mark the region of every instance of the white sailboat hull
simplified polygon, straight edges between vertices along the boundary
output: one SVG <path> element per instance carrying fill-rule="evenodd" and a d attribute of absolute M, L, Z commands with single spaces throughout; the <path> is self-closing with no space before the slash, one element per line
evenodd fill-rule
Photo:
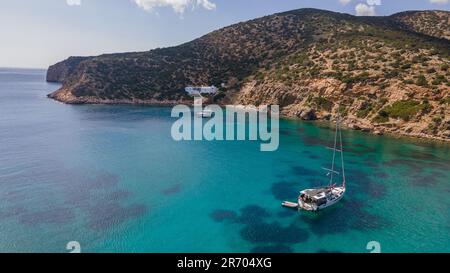
<path fill-rule="evenodd" d="M 327 199 L 326 203 L 319 205 L 314 204 L 305 202 L 299 197 L 298 202 L 298 209 L 300 210 L 313 211 L 317 211 L 322 210 L 331 206 L 337 203 L 344 197 L 346 189 L 345 187 L 334 187 L 333 189 L 332 187 L 330 194 L 327 198 Z M 313 189 L 309 189 L 310 190 L 315 190 Z"/>

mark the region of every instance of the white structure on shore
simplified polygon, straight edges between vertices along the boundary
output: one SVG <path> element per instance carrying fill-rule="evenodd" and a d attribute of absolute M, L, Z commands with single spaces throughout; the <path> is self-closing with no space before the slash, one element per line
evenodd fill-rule
<path fill-rule="evenodd" d="M 202 87 L 194 87 L 190 86 L 185 88 L 185 90 L 189 95 L 208 94 L 214 94 L 218 92 L 218 88 L 213 85 L 212 86 Z"/>

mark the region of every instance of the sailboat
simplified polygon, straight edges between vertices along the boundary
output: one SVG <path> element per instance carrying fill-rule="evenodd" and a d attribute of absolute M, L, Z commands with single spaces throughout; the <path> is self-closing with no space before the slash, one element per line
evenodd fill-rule
<path fill-rule="evenodd" d="M 335 204 L 341 200 L 344 196 L 346 191 L 346 184 L 342 138 L 341 127 L 341 120 L 339 115 L 336 122 L 336 127 L 334 141 L 334 147 L 329 149 L 333 150 L 333 155 L 331 164 L 331 168 L 322 168 L 327 171 L 330 178 L 328 185 L 316 188 L 301 190 L 297 203 L 285 201 L 281 205 L 292 208 L 298 208 L 299 210 L 314 211 L 322 210 Z M 338 153 L 340 154 L 341 168 L 340 173 L 336 169 L 336 158 Z M 337 177 L 342 177 L 342 183 L 338 186 L 335 181 Z"/>

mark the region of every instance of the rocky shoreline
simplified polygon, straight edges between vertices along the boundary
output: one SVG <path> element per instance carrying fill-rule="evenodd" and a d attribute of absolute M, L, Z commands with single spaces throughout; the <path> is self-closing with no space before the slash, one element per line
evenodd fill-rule
<path fill-rule="evenodd" d="M 419 141 L 435 143 L 437 142 L 445 144 L 450 144 L 450 138 L 446 138 L 438 137 L 421 133 L 407 133 L 396 130 L 374 127 L 362 125 L 358 125 L 351 121 L 344 120 L 342 124 L 343 128 L 350 130 L 359 131 L 370 134 L 374 135 L 383 136 L 387 136 L 398 139 L 402 138 L 406 138 L 410 139 L 414 141 Z M 296 116 L 292 116 L 283 114 L 281 116 L 286 119 L 293 120 L 301 120 L 307 122 L 319 122 L 321 123 L 326 122 L 330 122 L 330 120 L 326 119 L 319 120 L 319 119 L 312 120 L 300 118 Z"/>
<path fill-rule="evenodd" d="M 354 116 L 343 118 L 343 126 L 347 129 L 378 135 L 388 135 L 396 137 L 408 137 L 418 139 L 423 139 L 450 143 L 450 132 L 447 132 L 447 136 L 443 137 L 427 134 L 421 132 L 413 131 L 410 129 L 412 125 L 406 128 L 402 128 L 402 125 L 407 124 L 407 123 L 400 120 L 395 121 L 389 124 L 373 124 L 370 120 L 360 119 Z M 282 111 L 282 115 L 287 118 L 304 120 L 305 121 L 330 121 L 336 116 L 326 112 L 319 112 L 307 106 L 300 106 L 296 111 L 292 111 L 292 109 Z"/>
<path fill-rule="evenodd" d="M 68 94 L 66 93 L 57 91 L 48 95 L 47 97 L 66 104 L 72 104 L 74 105 L 81 104 L 118 105 L 130 105 L 153 106 L 171 107 L 179 104 L 192 106 L 193 102 L 190 100 L 157 100 L 153 99 L 149 100 L 137 100 L 119 99 L 115 100 L 107 99 L 101 99 L 94 97 L 89 98 L 83 97 L 84 98 L 61 96 L 61 94 Z M 419 140 L 437 142 L 450 143 L 450 135 L 446 138 L 429 135 L 423 133 L 405 132 L 394 127 L 388 128 L 381 126 L 375 126 L 366 121 L 365 123 L 357 119 L 344 119 L 342 124 L 345 129 L 353 130 L 381 136 L 382 135 L 388 135 L 397 138 L 407 137 L 415 140 Z M 332 115 L 329 113 L 317 113 L 315 110 L 308 107 L 301 107 L 295 111 L 291 109 L 281 109 L 280 117 L 282 118 L 294 120 L 300 120 L 312 122 L 328 122 L 332 119 Z M 218 103 L 222 106 L 226 105 Z"/>
<path fill-rule="evenodd" d="M 190 105 L 194 102 L 186 100 L 164 100 L 150 99 L 146 100 L 136 99 L 103 99 L 96 97 L 74 97 L 71 93 L 58 90 L 54 92 L 47 95 L 48 98 L 67 104 L 77 105 L 78 104 L 92 104 L 115 105 L 136 105 L 159 106 L 173 106 L 181 104 Z"/>

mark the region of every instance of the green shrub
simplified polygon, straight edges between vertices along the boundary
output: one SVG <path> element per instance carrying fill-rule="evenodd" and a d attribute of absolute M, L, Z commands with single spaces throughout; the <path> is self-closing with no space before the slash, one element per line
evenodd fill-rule
<path fill-rule="evenodd" d="M 433 85 L 441 85 L 439 84 L 443 83 L 447 82 L 447 80 L 444 75 L 437 75 L 435 79 L 432 82 Z"/>
<path fill-rule="evenodd" d="M 434 133 L 435 132 L 437 128 L 436 124 L 434 124 L 430 123 L 428 126 L 428 130 L 430 133 Z"/>
<path fill-rule="evenodd" d="M 436 124 L 440 124 L 442 121 L 441 117 L 433 117 L 432 121 Z"/>
<path fill-rule="evenodd" d="M 370 104 L 364 104 L 366 105 L 362 105 L 364 106 L 360 108 L 357 112 L 357 117 L 359 118 L 363 118 L 367 117 L 369 113 L 373 110 L 373 106 Z"/>
<path fill-rule="evenodd" d="M 410 69 L 411 68 L 411 64 L 407 63 L 408 64 L 403 64 L 401 67 L 401 69 L 405 69 L 403 70 Z"/>
<path fill-rule="evenodd" d="M 428 113 L 432 111 L 432 107 L 427 100 L 425 101 L 420 105 L 421 109 L 420 109 L 422 113 Z"/>
<path fill-rule="evenodd" d="M 381 98 L 379 101 L 379 105 L 383 106 L 384 105 L 388 102 L 388 99 L 386 98 Z"/>
<path fill-rule="evenodd" d="M 428 83 L 424 75 L 419 75 L 416 83 L 419 86 L 427 86 L 428 84 Z"/>
<path fill-rule="evenodd" d="M 313 99 L 313 103 L 314 102 L 316 106 L 329 112 L 332 110 L 333 104 L 333 103 L 325 98 L 321 97 L 317 97 Z"/>
<path fill-rule="evenodd" d="M 425 100 L 425 102 L 421 104 L 417 101 L 413 100 L 404 100 L 402 101 L 398 101 L 393 103 L 392 105 L 385 108 L 382 111 L 386 113 L 389 117 L 396 118 L 400 118 L 406 121 L 408 121 L 409 120 L 420 112 L 429 112 L 431 109 L 431 105 L 427 102 Z"/>
<path fill-rule="evenodd" d="M 402 81 L 406 84 L 414 84 L 414 81 L 410 79 L 409 79 Z"/>
<path fill-rule="evenodd" d="M 450 104 L 450 96 L 447 97 L 440 100 L 440 104 Z"/>
<path fill-rule="evenodd" d="M 376 116 L 373 120 L 373 122 L 378 123 L 384 123 L 389 121 L 389 117 L 381 116 L 380 114 Z"/>
<path fill-rule="evenodd" d="M 396 69 L 392 69 L 394 70 L 389 71 L 386 73 L 385 73 L 384 77 L 388 79 L 394 78 L 398 76 L 399 76 L 400 72 L 400 71 Z"/>

